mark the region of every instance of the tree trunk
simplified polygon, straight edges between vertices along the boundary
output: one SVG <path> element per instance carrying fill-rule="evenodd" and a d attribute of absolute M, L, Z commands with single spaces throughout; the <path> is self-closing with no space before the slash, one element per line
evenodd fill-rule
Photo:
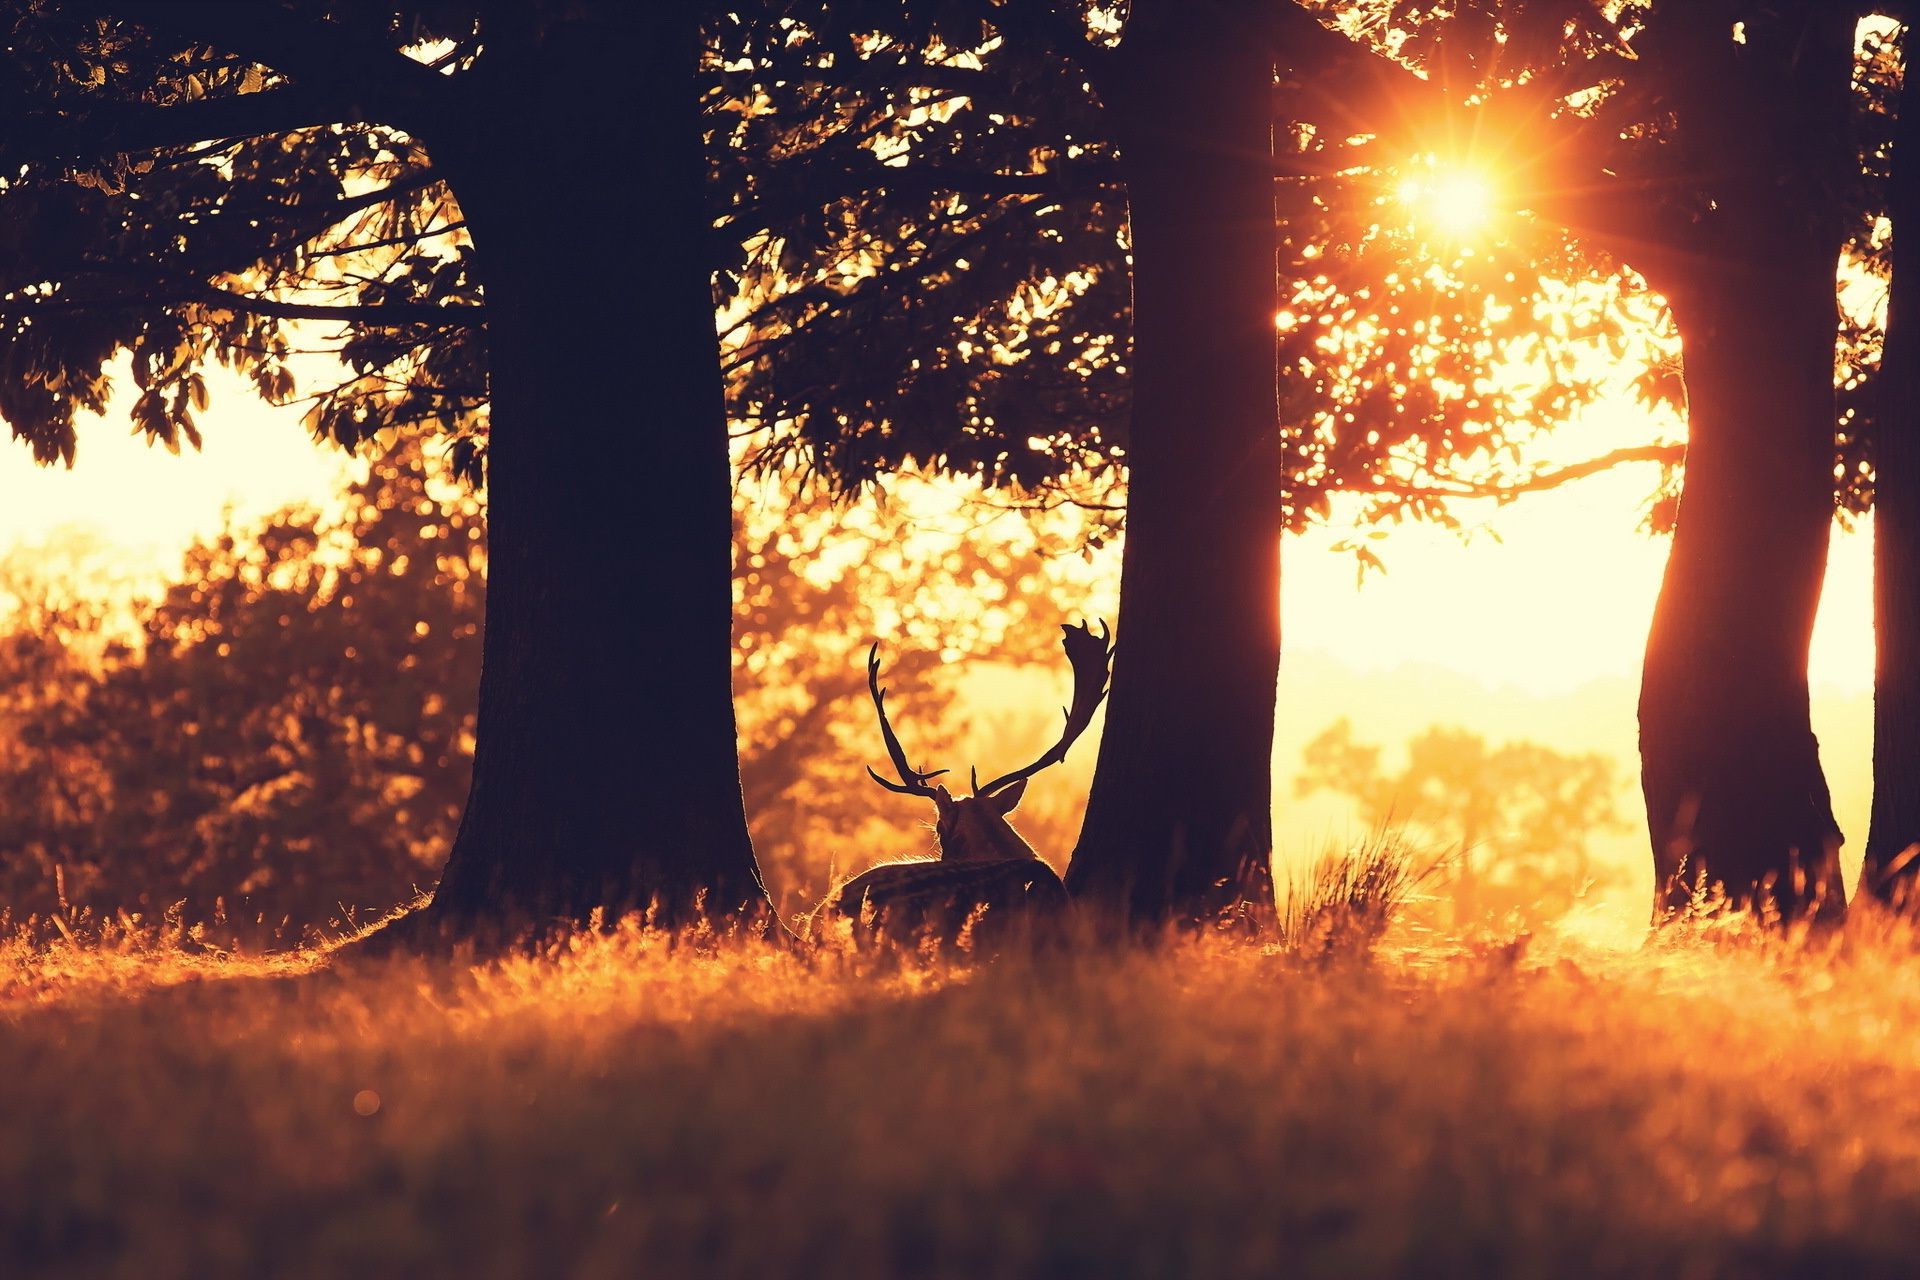
<path fill-rule="evenodd" d="M 1805 667 L 1825 569 L 1833 506 L 1835 275 L 1842 230 L 1835 193 L 1844 150 L 1852 23 L 1836 12 L 1802 5 L 1799 16 L 1748 31 L 1745 45 L 1731 45 L 1724 25 L 1711 33 L 1737 74 L 1711 76 L 1681 91 L 1680 128 L 1694 154 L 1715 157 L 1710 210 L 1700 214 L 1701 252 L 1663 281 L 1683 339 L 1689 434 L 1683 497 L 1646 655 L 1640 710 L 1643 780 L 1656 875 L 1656 919 L 1686 907 L 1697 886 L 1718 887 L 1737 905 L 1771 900 L 1785 916 L 1839 917 L 1846 907 L 1836 859 L 1840 839 L 1811 726 Z"/>
<path fill-rule="evenodd" d="M 1168 0 L 1138 0 L 1130 15 L 1114 76 L 1097 86 L 1113 119 L 1129 194 L 1133 265 L 1133 401 L 1129 443 L 1129 493 L 1112 691 L 1085 823 L 1067 874 L 1068 889 L 1141 923 L 1210 918 L 1232 909 L 1271 913 L 1271 758 L 1279 651 L 1278 548 L 1282 525 L 1283 468 L 1276 396 L 1276 278 L 1269 108 L 1273 64 L 1247 6 L 1221 0 L 1178 8 Z"/>
<path fill-rule="evenodd" d="M 1640 707 L 1643 782 L 1655 859 L 1658 913 L 1683 908 L 1702 875 L 1739 903 L 1769 892 L 1785 914 L 1845 907 L 1835 860 L 1839 839 L 1811 725 L 1805 664 L 1824 574 L 1832 507 L 1834 258 L 1823 250 L 1720 285 L 1675 306 L 1683 336 L 1690 421 L 1685 488 L 1646 656 Z"/>
<path fill-rule="evenodd" d="M 1861 884 L 1884 900 L 1912 905 L 1920 855 L 1909 853 L 1920 845 L 1920 362 L 1912 327 L 1920 322 L 1920 91 L 1914 84 L 1916 38 L 1909 32 L 1893 150 L 1890 211 L 1895 233 L 1892 249 L 1894 270 L 1873 426 L 1876 662 L 1872 813 Z"/>
<path fill-rule="evenodd" d="M 473 781 L 464 818 L 433 904 L 434 917 L 458 925 L 481 919 L 585 915 L 654 906 L 668 922 L 766 907 L 743 813 L 731 696 L 730 471 L 715 329 L 695 74 L 699 49 L 696 6 L 596 5 L 522 14 L 530 29 L 488 55 L 500 67 L 492 93 L 433 150 L 473 228 L 488 310 L 492 412 L 488 462 L 489 585 Z"/>

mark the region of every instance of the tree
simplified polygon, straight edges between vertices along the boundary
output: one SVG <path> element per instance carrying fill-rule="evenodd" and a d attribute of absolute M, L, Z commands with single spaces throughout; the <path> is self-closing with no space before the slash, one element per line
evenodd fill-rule
<path fill-rule="evenodd" d="M 1380 747 L 1354 742 L 1350 724 L 1341 719 L 1307 746 L 1296 794 L 1328 790 L 1354 801 L 1361 821 L 1378 831 L 1397 825 L 1412 826 L 1441 841 L 1449 854 L 1436 863 L 1434 887 L 1446 895 L 1456 919 L 1551 921 L 1565 914 L 1589 888 L 1608 877 L 1592 863 L 1588 845 L 1594 833 L 1623 826 L 1615 808 L 1619 784 L 1612 762 L 1598 754 L 1569 755 L 1531 742 L 1508 742 L 1492 748 L 1479 735 L 1436 725 L 1408 742 L 1404 769 L 1391 774 L 1382 766 Z"/>
<path fill-rule="evenodd" d="M 1229 909 L 1271 913 L 1271 755 L 1280 643 L 1277 596 L 1284 485 L 1276 390 L 1274 194 L 1269 100 L 1274 61 L 1262 42 L 1245 39 L 1251 7 L 1223 2 L 1200 5 L 1134 4 L 1120 43 L 1095 69 L 1127 184 L 1133 271 L 1128 517 L 1112 695 L 1085 822 L 1067 876 L 1075 897 L 1122 904 L 1129 919 L 1212 918 Z"/>
<path fill-rule="evenodd" d="M 291 321 L 333 321 L 350 327 L 341 352 L 358 377 L 318 399 L 314 425 L 348 443 L 413 420 L 452 430 L 470 470 L 486 467 L 491 578 L 472 789 L 431 917 L 452 927 L 513 914 L 570 916 L 657 903 L 669 919 L 764 906 L 739 794 L 728 665 L 728 455 L 712 318 L 711 245 L 699 116 L 700 7 L 605 4 L 338 11 L 323 5 L 131 3 L 10 6 L 7 109 L 32 124 L 7 138 L 6 259 L 0 274 L 10 378 L 2 412 L 43 458 L 73 458 L 73 412 L 103 404 L 106 359 L 132 350 L 143 426 L 163 441 L 191 435 L 201 360 L 218 357 L 251 372 L 266 395 L 290 394 Z"/>
<path fill-rule="evenodd" d="M 1639 270 L 1669 301 L 1682 339 L 1689 425 L 1687 464 L 1672 553 L 1648 647 L 1641 700 L 1643 777 L 1662 916 L 1687 904 L 1696 885 L 1716 886 L 1737 903 L 1770 898 L 1786 915 L 1844 910 L 1834 855 L 1839 840 L 1810 725 L 1804 663 L 1823 571 L 1835 486 L 1835 263 L 1845 239 L 1845 202 L 1854 152 L 1846 131 L 1853 9 L 1814 3 L 1760 5 L 1717 0 L 1695 5 L 1621 5 L 1555 61 L 1510 68 L 1504 86 L 1486 86 L 1478 74 L 1418 83 L 1400 75 L 1370 101 L 1369 126 L 1391 135 L 1396 117 L 1431 116 L 1480 135 L 1528 140 L 1528 203 L 1542 216 Z M 1429 25 L 1432 49 L 1448 48 L 1452 67 L 1500 64 L 1511 31 L 1534 7 L 1462 4 Z M 1451 100 L 1450 85 L 1481 95 L 1472 106 Z"/>
<path fill-rule="evenodd" d="M 1895 240 L 1887 254 L 1891 277 L 1875 391 L 1875 413 L 1872 428 L 1876 646 L 1873 805 L 1861 879 L 1866 889 L 1884 900 L 1909 904 L 1919 867 L 1913 850 L 1920 845 L 1920 433 L 1920 354 L 1916 350 L 1916 307 L 1920 230 L 1920 90 L 1915 87 L 1912 28 L 1906 28 L 1897 47 L 1902 63 L 1894 119 L 1887 203 Z"/>
<path fill-rule="evenodd" d="M 1838 915 L 1845 910 L 1836 854 L 1840 840 L 1810 723 L 1806 667 L 1834 504 L 1836 263 L 1844 238 L 1844 199 L 1852 156 L 1847 129 L 1853 19 L 1844 9 L 1814 4 L 1751 6 L 1717 4 L 1656 10 L 1637 47 L 1655 70 L 1658 100 L 1676 122 L 1667 163 L 1711 178 L 1699 182 L 1689 207 L 1667 210 L 1665 255 L 1643 256 L 1643 269 L 1672 303 L 1683 340 L 1689 411 L 1687 478 L 1645 663 L 1640 711 L 1644 785 L 1662 910 L 1680 909 L 1699 885 L 1718 886 L 1736 903 L 1771 898 L 1784 915 Z"/>

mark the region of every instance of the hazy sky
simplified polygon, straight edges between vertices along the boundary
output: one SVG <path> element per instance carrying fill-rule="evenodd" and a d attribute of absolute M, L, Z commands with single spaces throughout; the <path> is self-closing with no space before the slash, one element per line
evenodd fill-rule
<path fill-rule="evenodd" d="M 75 468 L 37 466 L 22 442 L 0 437 L 0 551 L 39 540 L 64 527 L 87 528 L 142 559 L 159 555 L 162 564 L 177 563 L 177 554 L 195 534 L 217 528 L 225 505 L 244 515 L 264 513 L 296 500 L 323 502 L 338 490 L 348 461 L 337 449 L 315 447 L 300 424 L 298 411 L 275 411 L 262 405 L 242 381 L 220 371 L 209 371 L 210 408 L 198 416 L 207 447 L 199 454 L 184 446 L 177 457 L 130 434 L 129 395 L 118 397 L 108 418 L 81 420 Z M 115 382 L 123 390 L 132 386 L 124 372 Z"/>

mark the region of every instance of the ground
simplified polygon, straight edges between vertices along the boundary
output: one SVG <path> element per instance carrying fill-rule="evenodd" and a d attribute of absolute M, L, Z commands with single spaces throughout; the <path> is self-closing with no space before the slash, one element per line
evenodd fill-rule
<path fill-rule="evenodd" d="M 1543 939 L 1468 943 L 1390 936 L 1368 957 L 1212 938 L 995 964 L 896 964 L 618 931 L 509 961 L 242 959 L 130 941 L 0 947 L 0 1272 L 11 1277 L 530 1276 L 1910 1276 L 1920 1244 L 1920 967 L 1912 934 L 1882 923 L 1845 938 L 1790 942 L 1723 936 L 1622 949 Z"/>

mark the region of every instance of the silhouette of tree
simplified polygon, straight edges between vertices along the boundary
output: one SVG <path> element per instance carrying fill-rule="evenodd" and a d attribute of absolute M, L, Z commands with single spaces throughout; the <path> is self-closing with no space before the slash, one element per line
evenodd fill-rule
<path fill-rule="evenodd" d="M 1398 137 L 1406 120 L 1438 120 L 1467 135 L 1518 140 L 1527 202 L 1543 217 L 1636 269 L 1669 301 L 1683 343 L 1690 444 L 1674 544 L 1647 654 L 1642 699 L 1643 780 L 1660 894 L 1655 914 L 1683 906 L 1702 877 L 1738 902 L 1770 895 L 1787 915 L 1845 910 L 1832 856 L 1839 839 L 1809 723 L 1805 663 L 1835 497 L 1835 262 L 1847 240 L 1847 199 L 1857 180 L 1847 126 L 1854 6 L 1813 3 L 1760 4 L 1715 0 L 1695 5 L 1623 5 L 1592 13 L 1595 38 L 1492 86 L 1471 74 L 1417 79 L 1371 63 L 1378 92 L 1356 100 L 1355 125 Z M 1455 68 L 1500 63 L 1510 30 L 1534 8 L 1487 1 L 1432 11 L 1431 44 Z M 1858 500 L 1857 444 L 1846 444 L 1840 456 L 1842 502 Z M 1329 30 L 1321 44 L 1332 61 L 1353 47 Z"/>
<path fill-rule="evenodd" d="M 1854 16 L 1838 6 L 1802 3 L 1767 6 L 1728 4 L 1657 8 L 1634 44 L 1650 82 L 1633 101 L 1641 116 L 1671 120 L 1667 136 L 1633 151 L 1627 174 L 1649 183 L 1685 175 L 1676 195 L 1637 210 L 1650 242 L 1636 263 L 1670 301 L 1682 335 L 1690 420 L 1686 480 L 1645 664 L 1640 710 L 1643 776 L 1662 909 L 1678 909 L 1703 879 L 1739 902 L 1771 895 L 1785 915 L 1845 911 L 1835 854 L 1840 840 L 1810 723 L 1806 665 L 1834 507 L 1836 263 L 1846 237 L 1846 199 L 1856 178 L 1847 124 Z"/>
<path fill-rule="evenodd" d="M 1911 27 L 1879 51 L 1888 64 L 1898 60 L 1897 95 L 1883 114 L 1893 119 L 1886 204 L 1894 235 L 1883 264 L 1891 275 L 1877 375 L 1872 383 L 1870 434 L 1873 472 L 1876 660 L 1872 815 L 1862 872 L 1862 885 L 1884 900 L 1910 903 L 1920 864 L 1913 850 L 1920 845 L 1920 433 L 1920 365 L 1916 361 L 1917 256 L 1913 247 L 1920 228 L 1920 96 L 1913 79 Z"/>
<path fill-rule="evenodd" d="M 670 917 L 764 905 L 740 799 L 728 674 L 727 452 L 712 314 L 712 228 L 705 204 L 698 83 L 701 6 L 599 4 L 348 8 L 300 3 L 235 6 L 183 3 L 11 3 L 0 99 L 16 125 L 6 134 L 0 305 L 8 370 L 0 411 L 43 459 L 72 459 L 74 413 L 104 405 L 108 358 L 132 353 L 139 425 L 162 443 L 193 442 L 207 358 L 241 367 L 271 400 L 293 395 L 297 355 L 316 323 L 332 324 L 350 379 L 316 397 L 310 424 L 345 444 L 412 422 L 448 431 L 467 471 L 487 474 L 491 586 L 472 790 L 432 915 L 445 926 L 516 912 L 566 916 L 657 901 Z"/>

